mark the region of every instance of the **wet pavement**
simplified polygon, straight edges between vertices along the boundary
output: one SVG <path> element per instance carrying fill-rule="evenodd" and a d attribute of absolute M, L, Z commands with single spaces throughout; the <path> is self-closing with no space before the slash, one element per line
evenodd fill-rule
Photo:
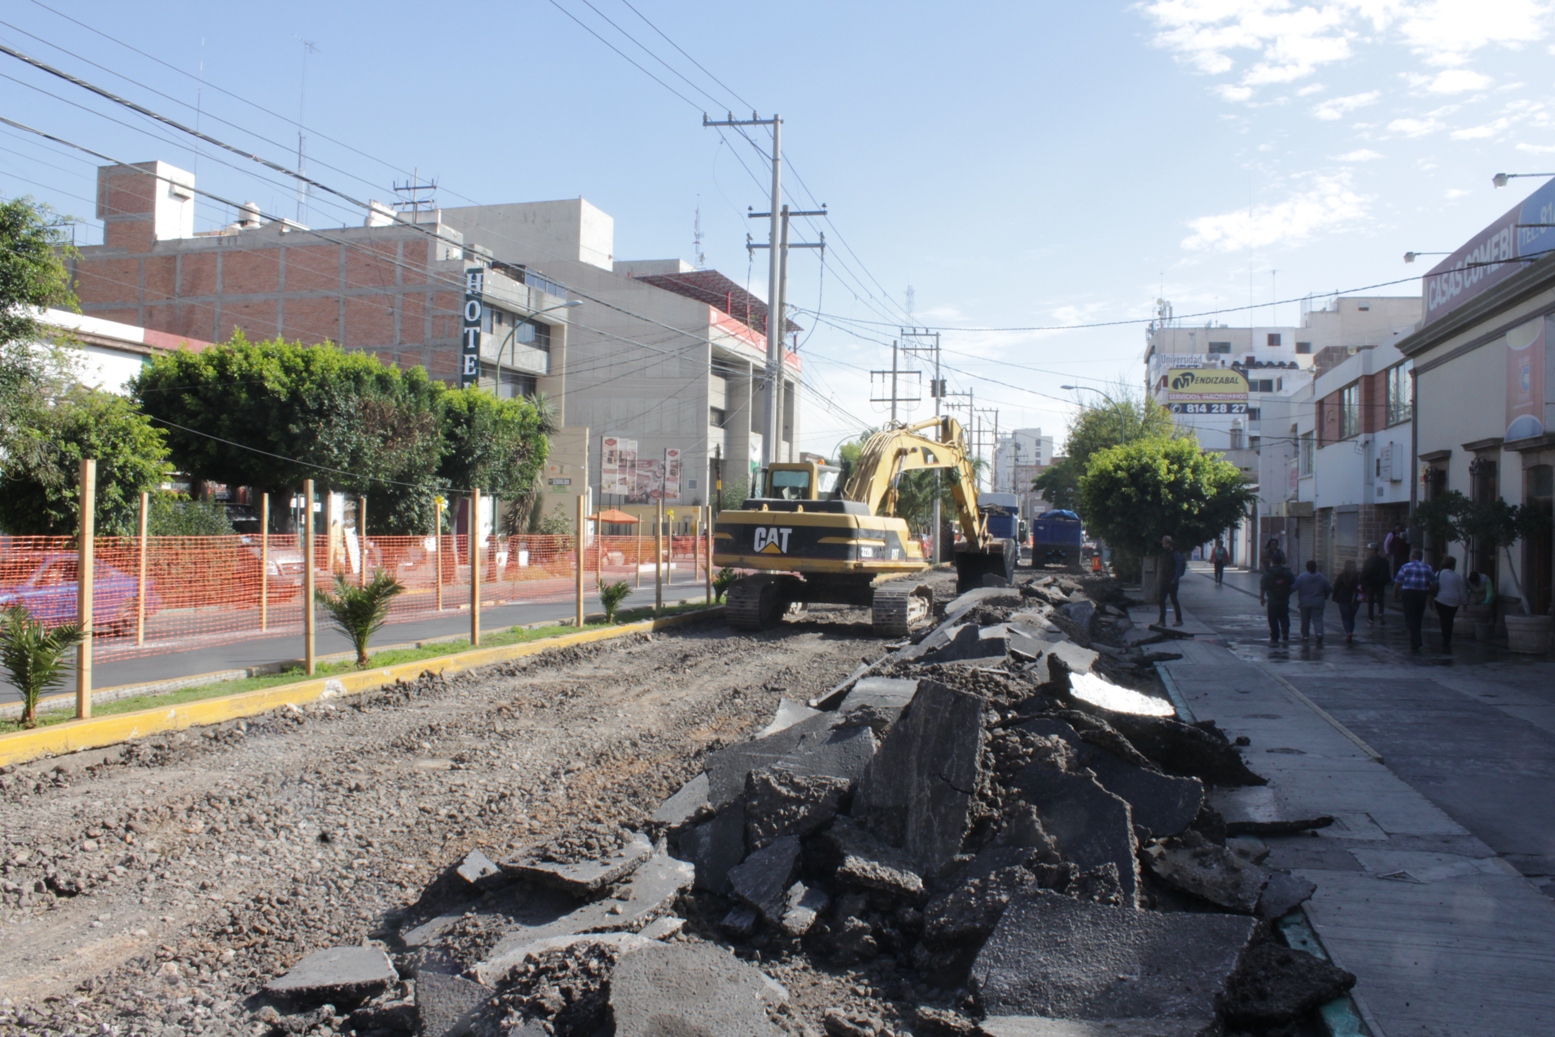
<path fill-rule="evenodd" d="M 1355 643 L 1344 644 L 1335 606 L 1329 605 L 1326 641 L 1270 645 L 1263 610 L 1258 606 L 1256 574 L 1229 570 L 1224 586 L 1215 587 L 1208 566 L 1191 565 L 1180 594 L 1192 639 L 1160 646 L 1183 656 L 1158 667 L 1188 719 L 1215 720 L 1230 737 L 1247 739 L 1243 752 L 1251 768 L 1267 777 L 1276 804 L 1299 816 L 1332 815 L 1335 824 L 1307 835 L 1265 838 L 1269 864 L 1317 884 L 1306 915 L 1334 961 L 1359 976 L 1354 1002 L 1376 1037 L 1555 1034 L 1555 805 L 1548 789 L 1555 774 L 1555 662 L 1515 656 L 1497 647 L 1464 642 L 1448 657 L 1429 631 L 1424 652 L 1410 652 L 1398 611 L 1369 629 L 1362 618 Z M 1136 625 L 1155 621 L 1154 607 L 1132 610 Z"/>

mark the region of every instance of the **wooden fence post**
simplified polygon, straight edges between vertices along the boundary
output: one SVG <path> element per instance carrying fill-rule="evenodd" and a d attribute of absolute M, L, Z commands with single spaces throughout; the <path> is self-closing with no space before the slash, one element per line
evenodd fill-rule
<path fill-rule="evenodd" d="M 470 640 L 472 647 L 478 647 L 480 643 L 480 607 L 481 557 L 483 546 L 479 532 L 480 523 L 479 518 L 480 494 L 478 488 L 471 488 L 469 500 L 469 516 L 467 524 L 467 552 L 470 562 L 471 596 L 471 627 Z"/>
<path fill-rule="evenodd" d="M 270 503 L 269 492 L 261 494 L 260 524 L 260 627 L 262 632 L 268 630 L 268 579 L 269 551 L 268 534 Z"/>
<path fill-rule="evenodd" d="M 83 635 L 78 647 L 76 677 L 76 717 L 83 720 L 91 716 L 93 625 L 93 602 L 96 459 L 82 459 L 79 471 L 79 497 L 77 622 Z"/>
<path fill-rule="evenodd" d="M 444 606 L 443 595 L 443 579 L 442 520 L 443 500 L 440 495 L 434 498 L 434 531 L 433 540 L 434 560 L 436 564 L 436 605 L 437 611 L 441 612 Z"/>
<path fill-rule="evenodd" d="M 304 579 L 303 589 L 304 651 L 305 674 L 313 676 L 316 668 L 315 652 L 316 614 L 315 592 L 316 588 L 315 563 L 315 544 L 313 510 L 314 480 L 304 480 L 303 499 L 303 557 Z"/>
<path fill-rule="evenodd" d="M 714 601 L 713 592 L 713 551 L 714 547 L 713 528 L 713 513 L 711 503 L 706 508 L 706 542 L 705 546 L 706 556 L 706 600 L 708 605 L 712 605 Z"/>
<path fill-rule="evenodd" d="M 138 529 L 138 545 L 136 608 L 136 645 L 144 645 L 145 625 L 145 603 L 147 572 L 148 550 L 147 542 L 149 523 L 149 492 L 141 492 L 140 497 L 140 505 Z"/>
<path fill-rule="evenodd" d="M 655 612 L 661 611 L 663 604 L 663 581 L 664 569 L 663 546 L 664 503 L 661 495 L 657 503 L 654 535 L 655 555 Z"/>
<path fill-rule="evenodd" d="M 575 575 L 575 626 L 581 630 L 585 624 L 584 589 L 584 559 L 587 512 L 585 494 L 585 488 L 581 488 L 577 498 L 576 513 Z"/>
<path fill-rule="evenodd" d="M 368 557 L 366 531 L 367 497 L 359 496 L 358 501 L 357 524 L 357 533 L 359 549 L 359 586 L 365 586 L 367 579 L 367 573 Z"/>

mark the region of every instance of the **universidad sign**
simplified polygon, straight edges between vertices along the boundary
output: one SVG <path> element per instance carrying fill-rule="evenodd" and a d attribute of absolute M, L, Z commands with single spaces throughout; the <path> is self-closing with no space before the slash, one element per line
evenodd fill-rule
<path fill-rule="evenodd" d="M 1475 236 L 1422 278 L 1426 325 L 1439 319 L 1501 281 L 1526 268 L 1529 263 L 1555 252 L 1555 179 L 1552 179 Z"/>
<path fill-rule="evenodd" d="M 1234 368 L 1210 368 L 1172 369 L 1168 372 L 1167 390 L 1167 406 L 1172 413 L 1187 414 L 1246 414 L 1249 385 L 1244 375 Z"/>

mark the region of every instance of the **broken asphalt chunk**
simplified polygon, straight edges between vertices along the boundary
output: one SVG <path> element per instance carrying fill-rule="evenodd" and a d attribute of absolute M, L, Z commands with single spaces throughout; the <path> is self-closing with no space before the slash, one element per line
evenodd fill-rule
<path fill-rule="evenodd" d="M 982 1021 L 978 1033 L 986 1037 L 1210 1037 L 1211 1032 L 1218 1036 L 1218 1029 L 1206 1029 L 1203 1020 L 1113 1019 L 1101 1020 L 1053 1019 L 1035 1016 L 991 1016 Z"/>
<path fill-rule="evenodd" d="M 696 888 L 723 894 L 727 889 L 729 871 L 745 858 L 745 808 L 742 800 L 735 800 L 708 820 L 684 830 L 678 835 L 677 852 L 679 857 L 692 863 L 694 867 Z"/>
<path fill-rule="evenodd" d="M 619 960 L 610 982 L 610 1005 L 617 1037 L 663 1037 L 706 1034 L 721 1037 L 781 1037 L 781 1032 L 768 1018 L 766 1005 L 787 999 L 781 987 L 758 970 L 715 945 L 698 943 L 658 944 L 632 952 Z"/>
<path fill-rule="evenodd" d="M 924 883 L 914 864 L 903 851 L 887 846 L 874 839 L 847 818 L 839 818 L 825 835 L 837 858 L 833 876 L 844 885 L 887 893 L 899 897 L 911 899 L 919 897 L 924 889 Z"/>
<path fill-rule="evenodd" d="M 1262 786 L 1266 780 L 1249 770 L 1236 748 L 1216 728 L 1186 724 L 1167 716 L 1149 716 L 1103 709 L 1081 701 L 1076 705 L 1086 712 L 1093 712 L 1128 739 L 1132 745 L 1168 774 L 1196 777 L 1209 784 L 1223 786 Z"/>
<path fill-rule="evenodd" d="M 859 780 L 852 809 L 853 816 L 882 841 L 904 849 L 921 874 L 938 872 L 958 853 L 968 826 L 972 793 L 976 786 L 983 735 L 983 700 L 935 681 L 923 680 L 910 704 L 890 729 L 880 749 Z"/>
<path fill-rule="evenodd" d="M 1179 834 L 1195 820 L 1204 801 L 1204 787 L 1198 779 L 1165 775 L 1120 759 L 1107 750 L 1086 742 L 1076 757 L 1078 764 L 1091 769 L 1106 790 L 1129 802 L 1133 824 L 1146 828 L 1154 838 L 1162 838 Z"/>
<path fill-rule="evenodd" d="M 629 875 L 653 855 L 653 845 L 644 835 L 633 832 L 624 846 L 603 859 L 572 862 L 558 862 L 535 858 L 518 861 L 507 866 L 511 872 L 544 885 L 582 897 L 592 895 Z"/>
<path fill-rule="evenodd" d="M 910 702 L 918 687 L 918 681 L 910 679 L 878 677 L 867 677 L 857 682 L 839 707 L 839 712 L 849 713 L 867 706 L 897 714 Z"/>
<path fill-rule="evenodd" d="M 820 828 L 835 817 L 840 802 L 852 784 L 846 779 L 812 775 L 796 775 L 781 769 L 753 771 L 748 778 L 745 798 L 746 842 L 750 851 L 760 850 L 784 835 L 804 836 Z"/>
<path fill-rule="evenodd" d="M 508 876 L 478 848 L 469 852 L 456 869 L 457 876 L 470 886 L 483 890 L 495 888 L 506 883 Z"/>
<path fill-rule="evenodd" d="M 1293 910 L 1312 896 L 1317 887 L 1312 882 L 1285 872 L 1272 872 L 1260 896 L 1256 910 L 1259 917 L 1269 920 L 1279 919 Z"/>
<path fill-rule="evenodd" d="M 1235 1027 L 1264 1029 L 1294 1022 L 1313 1009 L 1348 992 L 1357 981 L 1354 975 L 1316 956 L 1274 943 L 1263 943 L 1249 949 L 1231 982 L 1224 1003 L 1224 1012 L 1228 1023 Z"/>
<path fill-rule="evenodd" d="M 785 896 L 797 869 L 800 847 L 798 837 L 790 835 L 779 838 L 767 847 L 752 854 L 741 864 L 729 872 L 730 887 L 734 895 L 756 909 L 771 924 L 780 924 L 786 907 Z"/>
<path fill-rule="evenodd" d="M 773 720 L 756 737 L 764 737 L 786 729 L 801 721 L 819 715 L 819 711 L 784 697 L 780 697 L 779 705 Z"/>
<path fill-rule="evenodd" d="M 1210 803 L 1224 819 L 1227 835 L 1287 835 L 1327 827 L 1333 824 L 1334 818 L 1328 815 L 1295 812 L 1288 809 L 1279 799 L 1272 788 L 1263 786 L 1238 788 L 1218 789 L 1210 796 Z"/>
<path fill-rule="evenodd" d="M 825 911 L 830 899 L 824 890 L 817 887 L 807 887 L 802 882 L 793 884 L 786 896 L 785 907 L 780 927 L 791 936 L 802 936 L 811 929 L 821 913 Z"/>
<path fill-rule="evenodd" d="M 1023 1016 L 1083 1020 L 1156 1020 L 1180 1025 L 1190 1035 L 1214 1027 L 1217 1007 L 1258 922 L 1252 918 L 1215 914 L 1160 913 L 1079 901 L 1046 890 L 1016 896 L 974 961 L 972 977 L 988 1017 Z"/>
<path fill-rule="evenodd" d="M 1172 848 L 1154 846 L 1145 854 L 1152 873 L 1169 885 L 1230 911 L 1246 914 L 1254 913 L 1269 875 L 1267 871 L 1221 846 L 1199 838 L 1196 845 Z"/>
<path fill-rule="evenodd" d="M 709 777 L 703 772 L 692 779 L 659 806 L 649 818 L 649 822 L 674 828 L 700 820 L 711 813 Z"/>
<path fill-rule="evenodd" d="M 459 976 L 428 972 L 422 972 L 417 978 L 415 985 L 415 1002 L 420 1022 L 419 1033 L 425 1037 L 459 1037 L 468 1032 L 474 1015 L 493 995 L 493 990 Z"/>
<path fill-rule="evenodd" d="M 265 984 L 265 992 L 279 999 L 298 1005 L 314 1005 L 328 1002 L 339 1007 L 363 1000 L 386 989 L 398 980 L 398 974 L 387 954 L 377 947 L 352 946 L 318 951 L 303 958 L 282 975 Z"/>
<path fill-rule="evenodd" d="M 712 807 L 719 810 L 743 796 L 747 776 L 753 771 L 777 767 L 799 775 L 821 775 L 855 781 L 875 754 L 876 744 L 873 732 L 867 724 L 854 723 L 847 715 L 831 712 L 808 718 L 772 735 L 725 748 L 709 755 L 706 766 L 710 781 L 709 797 Z"/>
<path fill-rule="evenodd" d="M 1128 802 L 1105 789 L 1089 775 L 1070 774 L 1037 762 L 1024 767 L 1011 782 L 1037 811 L 1043 829 L 1057 841 L 1059 853 L 1085 871 L 1110 863 L 1115 865 L 1126 905 L 1137 905 L 1139 882 L 1137 856 L 1138 846 Z"/>

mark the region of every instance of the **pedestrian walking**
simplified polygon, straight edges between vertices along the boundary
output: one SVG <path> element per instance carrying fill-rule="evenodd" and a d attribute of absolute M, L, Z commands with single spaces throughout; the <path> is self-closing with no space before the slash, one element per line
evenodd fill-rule
<path fill-rule="evenodd" d="M 1300 615 L 1300 638 L 1305 642 L 1309 636 L 1309 629 L 1315 636 L 1317 646 L 1322 646 L 1324 639 L 1324 614 L 1327 600 L 1334 590 L 1327 578 L 1318 571 L 1316 560 L 1307 560 L 1304 572 L 1294 579 L 1294 589 L 1297 596 Z"/>
<path fill-rule="evenodd" d="M 1437 590 L 1435 600 L 1442 637 L 1444 652 L 1451 652 L 1454 620 L 1459 609 L 1470 604 L 1471 600 L 1470 590 L 1463 576 L 1456 571 L 1456 559 L 1449 555 L 1444 560 L 1441 568 L 1436 575 Z"/>
<path fill-rule="evenodd" d="M 1277 565 L 1282 566 L 1286 564 L 1286 557 L 1279 545 L 1277 537 L 1270 537 L 1265 545 L 1261 567 L 1264 572 Z"/>
<path fill-rule="evenodd" d="M 1383 542 L 1383 552 L 1389 559 L 1391 579 L 1396 582 L 1398 572 L 1411 558 L 1411 547 L 1403 523 L 1396 523 L 1393 530 L 1388 533 Z"/>
<path fill-rule="evenodd" d="M 1211 554 L 1211 558 L 1214 568 L 1214 581 L 1217 586 L 1222 585 L 1225 568 L 1229 560 L 1229 552 L 1223 542 L 1223 538 L 1217 537 Z"/>
<path fill-rule="evenodd" d="M 1353 559 L 1345 561 L 1342 571 L 1333 583 L 1333 599 L 1338 606 L 1346 643 L 1352 643 L 1361 594 L 1361 576 Z"/>
<path fill-rule="evenodd" d="M 1388 560 L 1381 552 L 1377 542 L 1368 543 L 1369 554 L 1362 567 L 1360 574 L 1360 585 L 1366 601 L 1368 627 L 1373 625 L 1374 615 L 1377 623 L 1385 624 L 1386 598 L 1386 588 L 1392 577 L 1392 572 Z"/>
<path fill-rule="evenodd" d="M 1412 650 L 1419 651 L 1423 645 L 1423 620 L 1427 602 L 1434 580 L 1433 571 L 1422 561 L 1423 553 L 1419 548 L 1410 550 L 1410 560 L 1399 569 L 1395 580 L 1401 595 L 1405 624 L 1408 631 Z"/>
<path fill-rule="evenodd" d="M 1283 562 L 1267 567 L 1260 581 L 1260 605 L 1266 605 L 1270 634 L 1270 644 L 1282 641 L 1288 642 L 1290 629 L 1289 612 L 1289 600 L 1293 590 L 1296 577 Z"/>
<path fill-rule="evenodd" d="M 1166 623 L 1167 605 L 1169 599 L 1174 611 L 1174 626 L 1180 628 L 1183 624 L 1181 607 L 1178 598 L 1179 583 L 1186 570 L 1186 559 L 1183 553 L 1175 549 L 1173 539 L 1166 535 L 1161 542 L 1161 550 L 1157 564 L 1157 589 L 1159 605 L 1158 626 Z"/>

